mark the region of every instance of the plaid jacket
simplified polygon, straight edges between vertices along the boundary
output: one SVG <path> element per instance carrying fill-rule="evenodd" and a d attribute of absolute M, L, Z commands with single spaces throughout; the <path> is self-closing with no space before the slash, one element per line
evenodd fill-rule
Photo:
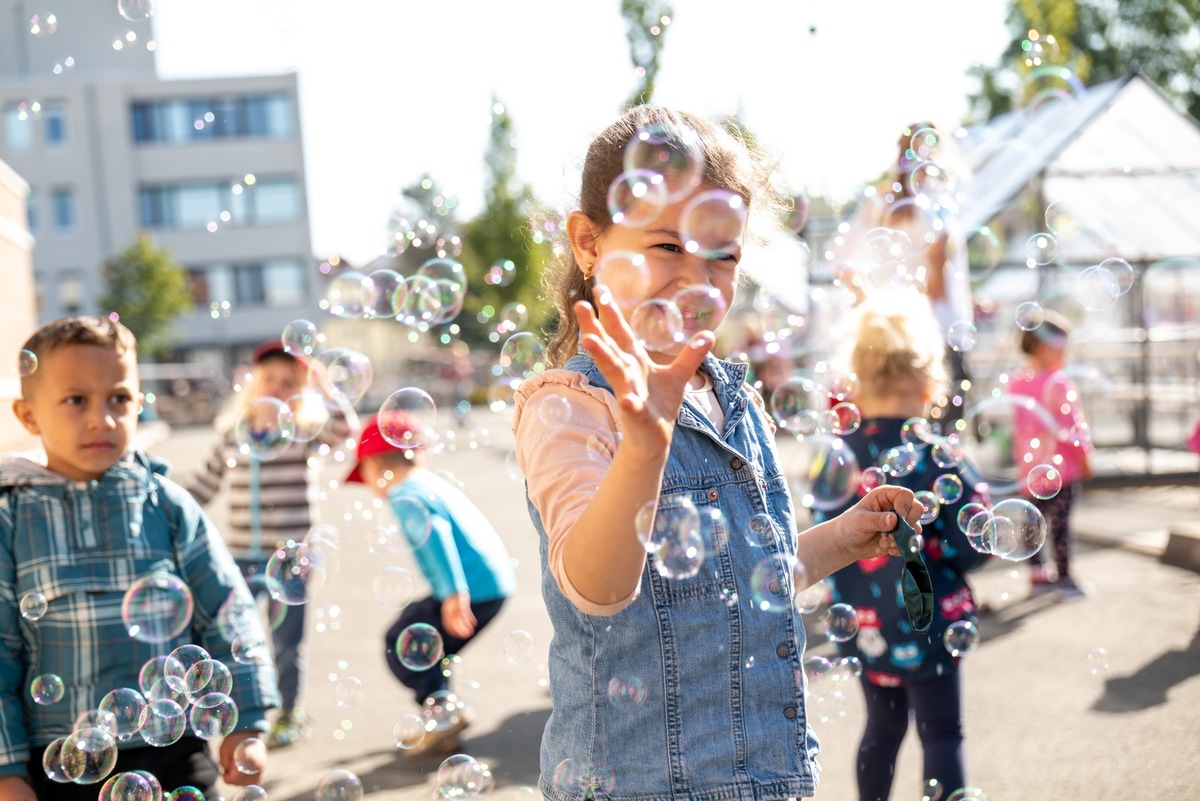
<path fill-rule="evenodd" d="M 97 481 L 74 482 L 22 457 L 0 459 L 0 775 L 24 774 L 31 747 L 42 746 L 70 733 L 76 716 L 96 709 L 106 693 L 120 687 L 139 688 L 139 670 L 149 660 L 186 643 L 196 643 L 230 668 L 234 679 L 231 694 L 240 711 L 236 730 L 266 729 L 266 710 L 278 705 L 274 667 L 268 664 L 238 664 L 231 657 L 231 640 L 238 632 L 263 638 L 263 629 L 248 589 L 229 552 L 196 502 L 180 487 L 164 477 L 166 464 L 135 452 L 111 468 Z M 154 572 L 167 572 L 181 577 L 191 590 L 195 608 L 188 628 L 168 642 L 152 643 L 133 639 L 123 625 L 121 610 L 126 590 L 138 577 Z M 57 674 L 67 688 L 61 701 L 45 706 L 33 703 L 29 690 L 31 681 L 40 674 Z M 31 592 L 41 593 L 49 603 L 45 614 L 33 622 L 19 612 L 19 601 Z M 145 745 L 137 736 L 122 747 Z"/>

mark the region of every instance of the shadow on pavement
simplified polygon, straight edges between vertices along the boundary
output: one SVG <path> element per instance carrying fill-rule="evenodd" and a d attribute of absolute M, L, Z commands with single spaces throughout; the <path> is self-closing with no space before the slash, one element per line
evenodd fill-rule
<path fill-rule="evenodd" d="M 1164 652 L 1128 676 L 1106 679 L 1104 693 L 1093 705 L 1093 710 L 1105 712 L 1132 712 L 1167 703 L 1167 693 L 1170 688 L 1200 673 L 1200 631 L 1199 629 L 1185 649 Z"/>

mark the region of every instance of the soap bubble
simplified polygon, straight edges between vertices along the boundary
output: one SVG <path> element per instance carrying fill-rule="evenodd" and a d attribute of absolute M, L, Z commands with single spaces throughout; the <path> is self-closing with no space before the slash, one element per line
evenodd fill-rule
<path fill-rule="evenodd" d="M 394 566 L 388 566 L 383 569 L 380 574 L 376 576 L 372 583 L 373 594 L 380 606 L 386 609 L 397 611 L 403 608 L 412 601 L 415 593 L 415 582 L 411 573 L 402 567 Z"/>
<path fill-rule="evenodd" d="M 231 801 L 267 801 L 268 797 L 267 791 L 259 785 L 251 784 L 239 788 L 234 792 Z"/>
<path fill-rule="evenodd" d="M 282 454 L 292 442 L 295 425 L 294 415 L 288 404 L 279 399 L 267 396 L 251 400 L 235 423 L 234 433 L 239 449 L 245 454 L 263 461 L 273 460 Z"/>
<path fill-rule="evenodd" d="M 705 544 L 698 525 L 694 527 L 676 526 L 662 531 L 662 536 L 656 535 L 652 552 L 654 565 L 658 573 L 665 578 L 677 580 L 689 578 L 697 574 L 702 566 L 705 555 Z"/>
<path fill-rule="evenodd" d="M 701 183 L 704 166 L 704 159 L 699 135 L 688 127 L 656 123 L 640 128 L 626 145 L 623 164 L 625 171 L 645 170 L 662 176 L 670 202 L 675 202 L 691 194 Z"/>
<path fill-rule="evenodd" d="M 1109 671 L 1110 664 L 1109 659 L 1109 652 L 1103 648 L 1098 647 L 1090 650 L 1087 655 L 1086 662 L 1089 672 L 1094 676 L 1105 676 Z"/>
<path fill-rule="evenodd" d="M 66 774 L 62 760 L 62 749 L 66 738 L 58 738 L 47 745 L 42 758 L 43 769 L 48 778 L 57 783 L 71 783 L 71 778 Z"/>
<path fill-rule="evenodd" d="M 856 610 L 850 604 L 838 603 L 830 606 L 825 613 L 823 621 L 826 635 L 832 642 L 845 642 L 851 639 L 857 634 L 858 624 Z"/>
<path fill-rule="evenodd" d="M 97 726 L 92 726 L 78 729 L 65 739 L 61 748 L 61 760 L 63 772 L 75 784 L 95 784 L 107 777 L 113 770 L 118 756 L 117 741 L 110 733 Z"/>
<path fill-rule="evenodd" d="M 1015 561 L 1027 559 L 1039 550 L 1044 543 L 1047 532 L 1047 524 L 1041 512 L 1030 502 L 1019 498 L 1011 498 L 996 503 L 991 512 L 991 529 L 989 533 L 993 543 L 992 552 L 1004 559 Z"/>
<path fill-rule="evenodd" d="M 707 259 L 718 258 L 736 249 L 740 244 L 747 218 L 746 201 L 739 194 L 723 189 L 712 189 L 700 192 L 691 198 L 680 213 L 680 234 L 686 251 Z"/>
<path fill-rule="evenodd" d="M 109 717 L 105 729 L 120 742 L 127 742 L 138 732 L 142 713 L 145 707 L 145 700 L 138 691 L 128 688 L 118 688 L 107 693 L 100 702 L 98 708 L 101 713 Z"/>
<path fill-rule="evenodd" d="M 838 510 L 855 496 L 861 479 L 861 470 L 854 451 L 839 438 L 826 435 L 820 435 L 810 440 L 813 451 L 809 477 L 808 491 L 802 495 L 801 501 L 806 507 L 822 511 Z"/>
<path fill-rule="evenodd" d="M 325 774 L 319 781 L 316 788 L 316 801 L 362 801 L 363 795 L 363 788 L 362 783 L 358 776 L 348 770 L 336 769 Z"/>
<path fill-rule="evenodd" d="M 659 298 L 652 298 L 642 302 L 634 309 L 629 321 L 631 329 L 649 352 L 663 352 L 684 341 L 683 326 L 683 317 L 678 307 L 671 301 Z"/>
<path fill-rule="evenodd" d="M 608 684 L 608 699 L 615 706 L 638 706 L 645 700 L 646 694 L 645 684 L 642 678 L 635 674 L 623 674 L 612 677 Z"/>
<path fill-rule="evenodd" d="M 1076 280 L 1076 298 L 1085 309 L 1092 310 L 1101 310 L 1114 304 L 1117 299 L 1122 293 L 1117 278 L 1103 265 L 1096 265 L 1087 268 L 1080 272 Z"/>
<path fill-rule="evenodd" d="M 36 591 L 26 593 L 22 596 L 19 605 L 20 611 L 23 618 L 31 622 L 36 622 L 42 618 L 48 609 L 48 602 L 44 594 Z"/>
<path fill-rule="evenodd" d="M 1027 476 L 1026 485 L 1030 495 L 1035 498 L 1042 500 L 1047 500 L 1058 494 L 1062 487 L 1062 474 L 1057 468 L 1049 464 L 1041 464 L 1033 467 Z"/>
<path fill-rule="evenodd" d="M 945 631 L 943 637 L 944 646 L 951 656 L 960 657 L 972 651 L 978 646 L 979 632 L 975 623 L 968 620 L 959 620 L 950 624 Z"/>
<path fill-rule="evenodd" d="M 964 456 L 960 468 L 963 477 L 973 485 L 986 484 L 993 495 L 1015 495 L 1023 482 L 1025 465 L 1048 463 L 1054 456 L 1060 425 L 1043 405 L 1029 397 L 1010 394 L 1001 394 L 983 399 L 967 409 L 961 422 L 963 434 L 958 443 L 963 449 Z"/>
<path fill-rule="evenodd" d="M 437 664 L 444 654 L 442 637 L 436 628 L 426 623 L 415 623 L 405 628 L 400 634 L 395 645 L 396 652 L 402 664 L 410 670 L 417 671 L 427 670 Z"/>
<path fill-rule="evenodd" d="M 957 352 L 968 352 L 974 348 L 978 340 L 978 333 L 974 324 L 970 321 L 960 320 L 952 323 L 946 330 L 946 343 L 953 350 Z"/>
<path fill-rule="evenodd" d="M 207 659 L 193 664 L 185 673 L 185 685 L 188 689 L 188 694 L 191 698 L 210 692 L 230 693 L 233 681 L 231 671 L 219 660 Z"/>
<path fill-rule="evenodd" d="M 366 308 L 373 290 L 370 279 L 360 271 L 348 270 L 335 277 L 327 286 L 323 305 L 332 315 L 345 319 L 360 319 L 366 316 Z"/>
<path fill-rule="evenodd" d="M 607 194 L 607 206 L 610 217 L 615 224 L 633 228 L 642 228 L 655 220 L 668 203 L 668 194 L 666 184 L 661 174 L 645 169 L 634 169 L 619 174 L 610 185 Z"/>
<path fill-rule="evenodd" d="M 380 434 L 388 443 L 402 450 L 419 449 L 431 444 L 436 435 L 435 431 L 437 412 L 436 403 L 426 391 L 417 387 L 404 387 L 394 392 L 381 404 L 377 418 Z"/>
<path fill-rule="evenodd" d="M 1015 320 L 1018 327 L 1023 331 L 1030 331 L 1039 327 L 1042 323 L 1044 319 L 1044 311 L 1041 305 L 1033 301 L 1027 301 L 1018 305 L 1015 311 Z"/>
<path fill-rule="evenodd" d="M 193 730 L 197 737 L 207 740 L 226 736 L 232 732 L 236 726 L 238 718 L 238 707 L 231 697 L 223 693 L 211 692 L 196 699 L 190 712 L 189 718 Z"/>
<path fill-rule="evenodd" d="M 987 507 L 981 503 L 975 502 L 970 502 L 963 505 L 959 510 L 956 517 L 956 523 L 960 530 L 965 533 L 968 527 L 969 521 L 976 515 L 983 512 L 987 512 Z"/>
<path fill-rule="evenodd" d="M 270 659 L 270 650 L 265 638 L 259 633 L 248 633 L 236 636 L 231 644 L 231 656 L 237 664 L 267 664 Z"/>
<path fill-rule="evenodd" d="M 348 708 L 353 708 L 359 705 L 363 699 L 365 692 L 362 681 L 356 677 L 346 676 L 339 680 L 335 686 L 335 700 L 338 706 Z"/>
<path fill-rule="evenodd" d="M 293 425 L 292 442 L 309 442 L 318 437 L 331 417 L 329 408 L 320 394 L 310 389 L 306 389 L 284 401 L 292 414 Z"/>
<path fill-rule="evenodd" d="M 49 673 L 36 675 L 30 684 L 30 694 L 34 702 L 43 706 L 54 704 L 62 699 L 65 691 L 63 680 L 56 674 Z"/>
<path fill-rule="evenodd" d="M 35 374 L 38 366 L 38 358 L 35 353 L 27 349 L 22 349 L 19 355 L 17 371 L 20 378 L 27 378 Z"/>
<path fill-rule="evenodd" d="M 646 258 L 643 254 L 632 251 L 617 250 L 608 252 L 601 256 L 594 269 L 594 280 L 597 287 L 603 286 L 608 289 L 615 304 L 622 308 L 641 302 L 646 296 L 649 290 L 649 270 Z"/>
<path fill-rule="evenodd" d="M 173 790 L 168 797 L 166 801 L 206 801 L 202 791 L 195 787 L 189 785 L 185 785 Z"/>
<path fill-rule="evenodd" d="M 178 681 L 189 695 L 194 691 L 206 684 L 211 677 L 211 668 L 213 661 L 210 654 L 203 647 L 189 643 L 178 647 L 169 654 L 169 658 L 164 664 L 164 669 L 170 678 Z M 188 681 L 199 682 L 199 684 L 189 686 Z M 200 666 L 198 671 L 193 672 L 193 667 Z"/>
<path fill-rule="evenodd" d="M 304 319 L 297 319 L 287 324 L 283 330 L 281 340 L 284 350 L 294 357 L 313 356 L 319 352 L 324 337 L 319 331 L 315 323 Z"/>
<path fill-rule="evenodd" d="M 517 629 L 510 632 L 506 637 L 503 644 L 503 649 L 507 659 L 511 664 L 520 665 L 529 663 L 536 656 L 534 638 L 529 632 Z"/>
<path fill-rule="evenodd" d="M 156 700 L 152 700 L 144 706 L 139 719 L 139 730 L 143 739 L 151 746 L 164 747 L 177 742 L 185 731 L 187 720 L 183 707 L 173 700 L 162 698 Z"/>
<path fill-rule="evenodd" d="M 369 358 L 362 353 L 343 347 L 325 349 L 317 357 L 317 363 L 323 366 L 324 374 L 324 384 L 332 396 L 331 400 L 337 406 L 357 404 L 367 392 L 373 379 L 373 367 Z"/>
<path fill-rule="evenodd" d="M 153 15 L 154 9 L 153 0 L 118 0 L 117 6 L 120 16 L 126 20 L 132 22 L 138 22 L 147 20 Z"/>
<path fill-rule="evenodd" d="M 407 294 L 404 277 L 391 269 L 382 269 L 372 272 L 368 277 L 368 287 L 364 300 L 363 315 L 368 318 L 395 318 L 403 307 Z"/>
<path fill-rule="evenodd" d="M 956 502 L 963 496 L 964 488 L 961 480 L 956 474 L 943 474 L 935 479 L 933 487 L 933 494 L 938 503 L 945 505 L 950 505 Z"/>
<path fill-rule="evenodd" d="M 682 332 L 684 337 L 689 337 L 702 330 L 714 330 L 724 318 L 727 308 L 725 299 L 718 288 L 707 285 L 697 284 L 681 288 L 672 296 L 672 301 L 680 311 L 682 322 Z"/>
<path fill-rule="evenodd" d="M 181 634 L 191 623 L 195 602 L 189 587 L 180 577 L 165 572 L 150 574 L 137 579 L 126 590 L 121 609 L 122 620 L 130 637 L 144 642 L 159 643 L 170 641 Z"/>
<path fill-rule="evenodd" d="M 938 518 L 941 508 L 941 504 L 934 492 L 926 490 L 921 490 L 914 493 L 914 500 L 921 505 L 923 510 L 919 522 L 923 525 L 928 525 Z"/>
<path fill-rule="evenodd" d="M 490 286 L 498 286 L 505 287 L 510 285 L 515 279 L 517 272 L 515 263 L 510 259 L 500 259 L 492 263 L 484 278 L 484 283 Z"/>
<path fill-rule="evenodd" d="M 127 771 L 115 775 L 109 778 L 102 787 L 98 797 L 99 801 L 162 801 L 162 787 L 158 780 L 150 773 L 143 771 Z"/>
<path fill-rule="evenodd" d="M 470 755 L 456 754 L 445 759 L 439 767 L 436 776 L 436 787 L 442 798 L 451 799 L 472 798 L 479 795 L 484 785 L 484 767 Z"/>
<path fill-rule="evenodd" d="M 515 378 L 525 379 L 541 373 L 548 368 L 545 345 L 534 334 L 527 332 L 519 332 L 508 338 L 502 347 L 499 358 L 499 364 L 505 374 Z"/>
<path fill-rule="evenodd" d="M 418 715 L 409 713 L 401 716 L 394 724 L 392 730 L 393 739 L 397 748 L 404 750 L 409 750 L 416 747 L 422 743 L 426 734 L 424 720 Z"/>
<path fill-rule="evenodd" d="M 272 597 L 289 606 L 303 604 L 323 588 L 328 578 L 328 568 L 326 556 L 321 549 L 312 547 L 309 543 L 298 543 L 290 541 L 274 552 L 268 560 L 265 572 L 268 589 Z"/>
<path fill-rule="evenodd" d="M 1054 235 L 1046 232 L 1039 232 L 1032 235 L 1027 241 L 1026 246 L 1027 266 L 1031 267 L 1051 264 L 1058 256 L 1058 241 Z"/>
<path fill-rule="evenodd" d="M 1134 269 L 1126 260 L 1116 257 L 1111 257 L 1102 261 L 1098 266 L 1108 272 L 1116 282 L 1119 294 L 1124 295 L 1132 288 L 1136 276 Z"/>

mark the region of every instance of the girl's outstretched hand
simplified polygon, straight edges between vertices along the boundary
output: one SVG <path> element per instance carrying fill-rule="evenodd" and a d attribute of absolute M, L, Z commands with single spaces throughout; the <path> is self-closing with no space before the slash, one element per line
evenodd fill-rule
<path fill-rule="evenodd" d="M 896 486 L 882 485 L 871 490 L 856 504 L 838 518 L 841 531 L 838 540 L 852 561 L 873 558 L 886 555 L 901 556 L 894 538 L 891 533 L 897 527 L 897 515 L 902 516 L 918 533 L 922 530 L 918 522 L 924 511 L 911 490 Z"/>
<path fill-rule="evenodd" d="M 600 285 L 597 290 L 598 317 L 586 301 L 577 302 L 573 308 L 583 336 L 583 343 L 612 387 L 620 409 L 623 445 L 645 450 L 649 453 L 662 453 L 669 446 L 673 429 L 689 379 L 694 375 L 714 344 L 714 334 L 706 331 L 696 334 L 670 364 L 660 365 L 653 361 L 628 324 L 606 288 Z"/>

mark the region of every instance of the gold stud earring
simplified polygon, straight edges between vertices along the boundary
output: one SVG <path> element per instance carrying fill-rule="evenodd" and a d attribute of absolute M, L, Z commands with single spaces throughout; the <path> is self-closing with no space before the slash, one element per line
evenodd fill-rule
<path fill-rule="evenodd" d="M 592 276 L 594 265 L 592 262 L 588 262 L 583 272 L 585 280 L 590 280 Z"/>

